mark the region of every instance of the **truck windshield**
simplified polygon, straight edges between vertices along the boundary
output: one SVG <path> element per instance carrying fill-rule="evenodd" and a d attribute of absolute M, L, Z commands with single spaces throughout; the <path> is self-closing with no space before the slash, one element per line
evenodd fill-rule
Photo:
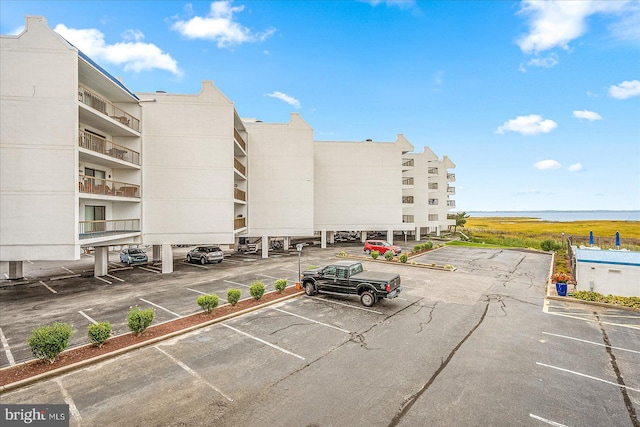
<path fill-rule="evenodd" d="M 362 265 L 360 264 L 356 264 L 349 267 L 349 275 L 352 276 L 359 273 L 363 271 Z"/>

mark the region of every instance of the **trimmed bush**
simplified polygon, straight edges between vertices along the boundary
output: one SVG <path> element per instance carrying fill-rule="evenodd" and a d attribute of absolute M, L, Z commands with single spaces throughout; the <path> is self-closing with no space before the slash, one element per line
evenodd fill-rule
<path fill-rule="evenodd" d="M 561 248 L 561 244 L 558 243 L 553 240 L 549 239 L 545 240 L 543 240 L 540 244 L 541 249 L 548 252 L 551 251 L 556 251 Z"/>
<path fill-rule="evenodd" d="M 218 306 L 219 302 L 219 297 L 214 294 L 207 294 L 205 295 L 200 295 L 197 299 L 197 304 L 202 308 L 205 313 L 209 313 Z"/>
<path fill-rule="evenodd" d="M 36 358 L 43 359 L 52 364 L 58 355 L 67 348 L 69 340 L 73 332 L 71 325 L 57 322 L 52 325 L 41 326 L 33 329 L 27 343 L 32 353 Z"/>
<path fill-rule="evenodd" d="M 265 292 L 265 287 L 262 281 L 254 281 L 250 287 L 249 289 L 250 293 L 251 296 L 256 300 L 260 300 L 263 296 Z"/>
<path fill-rule="evenodd" d="M 138 337 L 146 328 L 150 326 L 155 316 L 154 308 L 149 308 L 142 310 L 136 305 L 130 309 L 127 320 L 128 328 Z"/>
<path fill-rule="evenodd" d="M 340 257 L 346 257 L 347 255 L 348 254 L 344 251 L 340 251 L 337 256 Z"/>
<path fill-rule="evenodd" d="M 454 266 L 450 264 L 446 264 L 444 267 L 445 270 L 454 270 L 455 267 Z"/>
<path fill-rule="evenodd" d="M 288 281 L 285 279 L 277 279 L 274 284 L 275 289 L 279 292 L 277 293 L 282 293 L 285 289 L 287 287 Z"/>
<path fill-rule="evenodd" d="M 231 288 L 233 289 L 228 289 L 227 294 L 227 300 L 229 304 L 233 306 L 237 304 L 241 297 L 241 292 L 239 289 L 235 289 Z"/>
<path fill-rule="evenodd" d="M 401 254 L 399 257 L 400 262 L 405 263 L 407 262 L 408 258 L 409 257 L 405 254 Z"/>
<path fill-rule="evenodd" d="M 385 260 L 390 261 L 395 257 L 394 252 L 391 250 L 389 250 L 385 252 L 384 255 Z"/>
<path fill-rule="evenodd" d="M 429 250 L 433 248 L 433 242 L 429 241 L 430 242 L 427 242 L 422 245 L 424 250 Z"/>
<path fill-rule="evenodd" d="M 379 252 L 377 251 L 373 251 L 371 252 L 371 256 L 373 259 L 377 259 L 379 256 Z"/>
<path fill-rule="evenodd" d="M 100 322 L 96 324 L 92 324 L 88 326 L 88 335 L 89 339 L 94 346 L 100 348 L 106 340 L 110 337 L 111 333 L 111 326 L 110 322 L 106 321 L 104 322 Z"/>

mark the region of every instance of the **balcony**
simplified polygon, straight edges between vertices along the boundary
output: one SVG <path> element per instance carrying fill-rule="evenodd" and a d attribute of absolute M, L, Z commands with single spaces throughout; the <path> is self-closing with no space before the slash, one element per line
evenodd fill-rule
<path fill-rule="evenodd" d="M 428 170 L 428 174 L 437 175 L 438 175 L 438 168 L 436 167 L 429 167 Z"/>
<path fill-rule="evenodd" d="M 234 138 L 238 144 L 243 150 L 246 154 L 246 144 L 244 140 L 238 131 L 234 128 Z"/>
<path fill-rule="evenodd" d="M 455 200 L 448 200 L 447 203 L 447 207 L 454 208 L 455 208 L 456 205 Z"/>
<path fill-rule="evenodd" d="M 438 199 L 429 199 L 428 201 L 428 205 L 433 206 L 437 206 L 438 204 Z"/>
<path fill-rule="evenodd" d="M 428 217 L 428 221 L 438 221 L 438 214 L 429 214 Z"/>
<path fill-rule="evenodd" d="M 133 184 L 120 182 L 112 180 L 83 175 L 79 175 L 79 189 L 80 193 L 97 195 L 134 198 L 140 198 L 140 186 Z"/>
<path fill-rule="evenodd" d="M 79 239 L 86 239 L 132 233 L 140 232 L 140 219 L 122 219 L 118 220 L 104 220 L 82 221 L 79 222 Z"/>
<path fill-rule="evenodd" d="M 414 178 L 404 178 L 402 181 L 402 185 L 407 185 L 411 186 L 414 185 Z"/>
<path fill-rule="evenodd" d="M 78 91 L 78 100 L 84 104 L 101 113 L 109 117 L 115 121 L 135 131 L 140 132 L 140 120 L 119 108 L 111 103 L 83 86 L 79 86 Z"/>
<path fill-rule="evenodd" d="M 236 200 L 240 200 L 246 202 L 246 192 L 237 188 L 234 188 L 234 199 Z"/>
<path fill-rule="evenodd" d="M 79 137 L 79 146 L 97 153 L 109 156 L 113 158 L 125 161 L 140 166 L 140 153 L 123 146 L 121 146 L 96 135 L 91 134 L 80 130 Z"/>
<path fill-rule="evenodd" d="M 431 190 L 438 190 L 438 183 L 429 183 L 428 185 L 428 189 Z"/>
<path fill-rule="evenodd" d="M 246 218 L 242 217 L 238 218 L 235 218 L 234 221 L 234 230 L 238 230 L 244 228 L 246 228 Z"/>
<path fill-rule="evenodd" d="M 456 194 L 455 187 L 449 186 L 447 188 L 447 193 L 453 195 L 455 195 Z"/>
<path fill-rule="evenodd" d="M 403 215 L 402 220 L 403 223 L 414 223 L 414 215 Z"/>
<path fill-rule="evenodd" d="M 235 168 L 241 175 L 246 177 L 246 169 L 244 165 L 237 159 L 234 156 L 234 166 Z"/>
<path fill-rule="evenodd" d="M 405 204 L 413 204 L 414 202 L 414 196 L 403 196 L 402 199 L 402 203 Z"/>
<path fill-rule="evenodd" d="M 454 173 L 447 173 L 447 181 L 452 182 L 456 180 L 456 177 Z"/>
<path fill-rule="evenodd" d="M 405 171 L 410 170 L 414 168 L 414 159 L 402 159 L 402 170 Z"/>

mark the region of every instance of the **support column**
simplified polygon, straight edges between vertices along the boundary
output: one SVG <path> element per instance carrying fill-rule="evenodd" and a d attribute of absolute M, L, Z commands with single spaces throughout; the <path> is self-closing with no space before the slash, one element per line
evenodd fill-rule
<path fill-rule="evenodd" d="M 268 258 L 269 254 L 269 236 L 262 236 L 261 245 L 262 258 L 264 259 Z"/>
<path fill-rule="evenodd" d="M 335 242 L 335 231 L 329 231 L 328 234 L 328 243 L 330 244 L 334 244 Z"/>
<path fill-rule="evenodd" d="M 108 246 L 100 246 L 95 248 L 94 257 L 95 262 L 94 265 L 94 277 L 98 277 L 105 276 L 108 272 Z"/>
<path fill-rule="evenodd" d="M 9 275 L 8 279 L 12 280 L 17 279 L 21 279 L 24 277 L 23 272 L 23 261 L 10 261 L 9 264 Z"/>
<path fill-rule="evenodd" d="M 436 236 L 440 237 L 441 233 L 441 226 L 438 225 L 436 228 Z"/>
<path fill-rule="evenodd" d="M 163 249 L 162 245 L 153 245 L 152 248 L 152 261 L 162 261 L 162 253 Z"/>
<path fill-rule="evenodd" d="M 289 251 L 290 243 L 290 238 L 289 236 L 285 236 L 283 242 L 283 249 L 287 252 Z"/>
<path fill-rule="evenodd" d="M 420 233 L 421 229 L 420 227 L 416 227 L 415 232 L 415 240 L 416 242 L 420 241 Z"/>
<path fill-rule="evenodd" d="M 387 233 L 387 241 L 391 244 L 393 245 L 393 230 L 388 230 Z"/>
<path fill-rule="evenodd" d="M 364 243 L 367 239 L 367 232 L 365 231 L 361 231 L 360 237 L 361 243 Z"/>
<path fill-rule="evenodd" d="M 326 249 L 327 245 L 327 231 L 325 230 L 321 230 L 321 247 L 322 249 Z"/>
<path fill-rule="evenodd" d="M 159 257 L 162 262 L 162 274 L 172 273 L 174 271 L 173 254 L 173 248 L 171 244 L 164 244 L 160 245 L 153 245 L 154 251 L 154 262 L 156 259 L 156 248 L 158 248 L 158 252 L 161 252 Z"/>

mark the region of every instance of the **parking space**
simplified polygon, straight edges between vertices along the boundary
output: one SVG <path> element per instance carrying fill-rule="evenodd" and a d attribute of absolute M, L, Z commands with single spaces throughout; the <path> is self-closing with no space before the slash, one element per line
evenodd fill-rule
<path fill-rule="evenodd" d="M 399 298 L 381 301 L 372 308 L 364 308 L 357 298 L 329 296 L 300 297 L 212 325 L 111 360 L 4 394 L 3 403 L 43 402 L 71 404 L 73 425 L 192 425 L 196 426 L 349 425 L 627 425 L 640 404 L 640 314 L 543 300 L 550 259 L 545 254 L 460 251 L 459 265 L 477 263 L 476 267 L 447 272 L 396 264 L 391 268 L 401 274 L 404 290 Z M 118 328 L 127 327 L 123 321 L 132 302 L 144 300 L 155 304 L 157 319 L 169 319 L 199 311 L 194 299 L 201 293 L 215 293 L 224 298 L 229 287 L 236 287 L 248 298 L 248 287 L 256 278 L 272 289 L 275 279 L 297 277 L 297 257 L 282 257 L 208 269 L 186 267 L 180 274 L 158 275 L 135 268 L 117 273 L 125 282 L 84 284 L 79 295 L 66 289 L 67 283 L 55 286 L 61 293 L 53 294 L 41 285 L 22 295 L 31 304 L 65 295 L 75 322 L 89 324 L 80 311 L 92 317 L 120 318 Z M 303 265 L 323 265 L 335 259 L 331 253 L 310 251 L 302 261 Z M 365 261 L 366 270 L 389 270 L 388 263 Z M 441 255 L 454 258 L 448 247 Z"/>

